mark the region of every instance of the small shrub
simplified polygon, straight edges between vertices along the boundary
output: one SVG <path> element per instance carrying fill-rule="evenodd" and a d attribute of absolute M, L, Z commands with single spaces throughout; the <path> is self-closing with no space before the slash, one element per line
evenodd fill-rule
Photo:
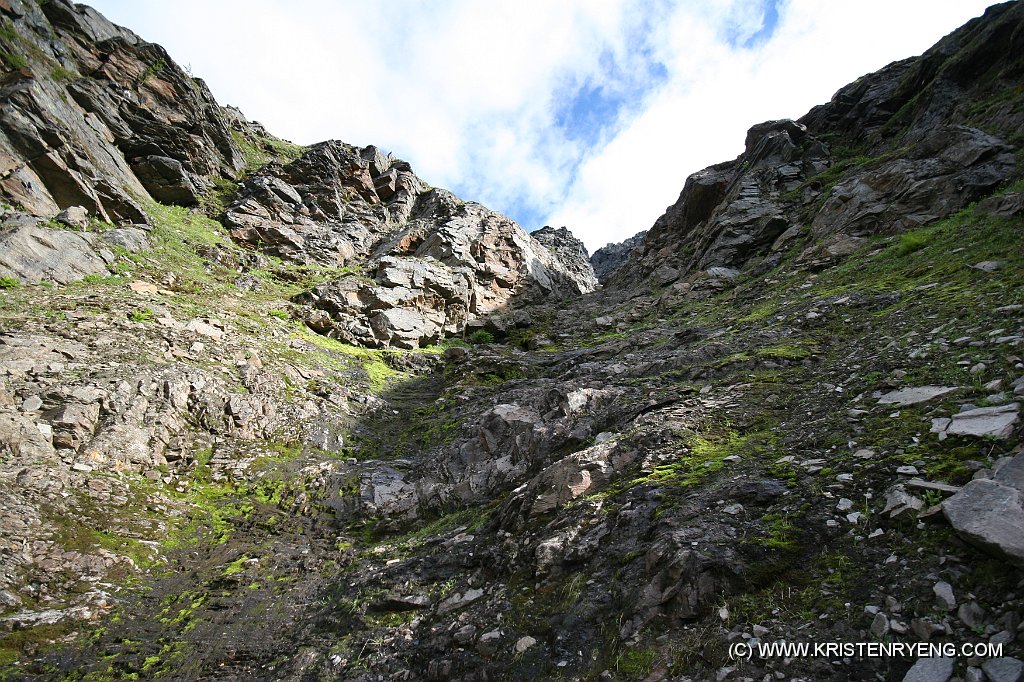
<path fill-rule="evenodd" d="M 0 289 L 10 289 L 18 287 L 20 285 L 20 281 L 18 279 L 13 277 L 6 276 L 4 277 L 0 277 Z"/>
<path fill-rule="evenodd" d="M 922 249 L 927 246 L 930 240 L 929 235 L 919 232 L 910 232 L 902 235 L 899 242 L 895 248 L 896 255 L 902 257 Z"/>
<path fill-rule="evenodd" d="M 139 323 L 148 322 L 152 320 L 155 313 L 151 308 L 140 308 L 130 313 L 128 316 L 129 321 Z"/>
<path fill-rule="evenodd" d="M 492 343 L 494 342 L 494 336 L 490 332 L 481 329 L 474 332 L 470 335 L 469 340 L 472 344 L 476 345 Z"/>

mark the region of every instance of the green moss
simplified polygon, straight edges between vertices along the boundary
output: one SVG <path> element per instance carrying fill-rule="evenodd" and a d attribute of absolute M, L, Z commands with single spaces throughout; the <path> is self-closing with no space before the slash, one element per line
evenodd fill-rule
<path fill-rule="evenodd" d="M 61 82 L 68 82 L 80 78 L 76 71 L 70 70 L 58 65 L 51 70 L 51 77 L 55 80 Z"/>
<path fill-rule="evenodd" d="M 11 289 L 20 286 L 20 282 L 17 278 L 6 276 L 4 277 L 0 277 L 0 289 Z"/>
<path fill-rule="evenodd" d="M 246 555 L 244 555 L 228 564 L 222 573 L 226 578 L 241 573 L 245 570 L 244 564 L 251 559 Z"/>
<path fill-rule="evenodd" d="M 760 358 L 769 359 L 800 360 L 807 358 L 812 354 L 813 350 L 799 342 L 791 342 L 787 343 L 781 343 L 756 350 L 756 356 Z"/>
<path fill-rule="evenodd" d="M 0 57 L 11 69 L 17 69 L 26 68 L 28 65 L 28 60 L 26 56 L 19 54 L 15 54 L 4 52 L 0 52 Z"/>
<path fill-rule="evenodd" d="M 298 328 L 298 335 L 334 356 L 340 356 L 346 360 L 357 360 L 366 376 L 371 390 L 376 393 L 381 393 L 396 381 L 407 378 L 407 375 L 394 369 L 383 360 L 390 355 L 397 355 L 400 351 L 386 350 L 375 350 L 349 345 L 330 338 L 313 333 L 303 326 Z M 348 367 L 343 364 L 339 364 L 339 360 L 334 360 L 334 367 L 340 370 L 344 370 Z"/>
<path fill-rule="evenodd" d="M 657 466 L 648 476 L 635 480 L 632 484 L 653 483 L 675 487 L 689 487 L 700 483 L 723 467 L 725 458 L 734 455 L 753 452 L 774 443 L 776 436 L 767 432 L 742 435 L 733 431 L 725 431 L 724 433 L 703 435 L 694 434 L 687 439 L 687 443 L 680 455 L 675 461 Z"/>
<path fill-rule="evenodd" d="M 242 151 L 246 161 L 244 174 L 248 174 L 274 161 L 285 164 L 295 161 L 305 153 L 306 148 L 274 137 L 259 137 L 251 140 L 238 131 L 232 129 L 231 133 L 236 143 Z"/>
<path fill-rule="evenodd" d="M 761 520 L 766 524 L 767 536 L 753 539 L 753 543 L 770 549 L 788 552 L 795 552 L 798 548 L 796 530 L 787 515 L 777 513 L 764 515 Z"/>

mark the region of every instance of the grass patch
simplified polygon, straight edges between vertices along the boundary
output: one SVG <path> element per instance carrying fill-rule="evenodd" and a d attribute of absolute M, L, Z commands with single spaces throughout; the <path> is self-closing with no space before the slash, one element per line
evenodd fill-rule
<path fill-rule="evenodd" d="M 927 246 L 930 241 L 930 236 L 927 232 L 917 230 L 901 235 L 898 243 L 894 248 L 895 255 L 902 257 L 920 250 Z"/>

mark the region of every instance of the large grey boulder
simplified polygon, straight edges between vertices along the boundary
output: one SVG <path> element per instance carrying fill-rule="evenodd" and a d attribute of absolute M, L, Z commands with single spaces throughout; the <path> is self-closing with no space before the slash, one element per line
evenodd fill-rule
<path fill-rule="evenodd" d="M 982 478 L 974 479 L 942 504 L 943 513 L 960 536 L 965 540 L 986 551 L 1005 558 L 1017 566 L 1024 568 L 1024 453 L 1018 455 L 998 469 L 991 479 Z"/>
<path fill-rule="evenodd" d="M 0 277 L 13 277 L 24 283 L 37 283 L 48 280 L 63 284 L 83 279 L 87 274 L 109 274 L 108 265 L 115 260 L 115 256 L 98 234 L 40 227 L 36 219 L 18 214 L 6 218 L 0 226 Z"/>

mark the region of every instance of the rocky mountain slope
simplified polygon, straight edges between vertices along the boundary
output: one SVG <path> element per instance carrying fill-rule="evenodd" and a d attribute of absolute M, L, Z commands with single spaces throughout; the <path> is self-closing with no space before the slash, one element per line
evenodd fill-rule
<path fill-rule="evenodd" d="M 925 53 L 864 77 L 800 119 L 755 125 L 740 158 L 700 171 L 598 291 L 585 249 L 563 228 L 528 234 L 505 217 L 429 186 L 388 153 L 332 141 L 299 149 L 219 104 L 162 51 L 80 5 L 0 0 L 3 75 L 0 288 L 0 679 L 687 680 L 1018 680 L 1024 664 L 1024 517 L 1020 404 L 1024 389 L 1024 127 L 1024 3 L 997 5 Z M 1001 655 L 937 659 L 817 657 L 734 660 L 729 644 L 783 641 L 968 643 L 1002 646 Z"/>

